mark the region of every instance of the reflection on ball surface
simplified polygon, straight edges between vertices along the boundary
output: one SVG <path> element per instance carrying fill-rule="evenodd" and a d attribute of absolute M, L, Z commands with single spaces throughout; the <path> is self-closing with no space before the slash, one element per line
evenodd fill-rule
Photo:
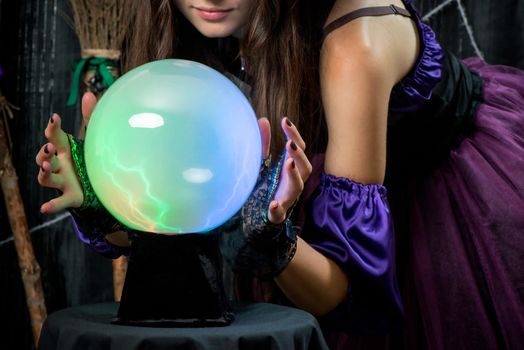
<path fill-rule="evenodd" d="M 223 75 L 206 66 L 192 61 L 169 59 L 149 63 L 133 69 L 121 77 L 106 91 L 93 112 L 85 138 L 85 157 L 88 176 L 98 198 L 113 216 L 131 229 L 164 234 L 206 232 L 224 223 L 240 209 L 253 189 L 261 163 L 261 141 L 256 117 L 249 102 L 238 88 Z"/>

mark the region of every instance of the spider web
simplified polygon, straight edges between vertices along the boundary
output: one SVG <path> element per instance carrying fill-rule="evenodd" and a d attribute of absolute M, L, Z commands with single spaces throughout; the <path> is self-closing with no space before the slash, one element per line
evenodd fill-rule
<path fill-rule="evenodd" d="M 461 27 L 466 31 L 469 42 L 476 56 L 477 56 L 484 60 L 484 55 L 477 43 L 474 32 L 467 15 L 466 9 L 462 1 L 463 0 L 444 0 L 431 9 L 421 14 L 421 19 L 425 22 L 430 22 L 437 17 L 447 15 L 449 14 L 449 10 L 453 10 L 458 12 L 458 16 L 461 22 Z"/>

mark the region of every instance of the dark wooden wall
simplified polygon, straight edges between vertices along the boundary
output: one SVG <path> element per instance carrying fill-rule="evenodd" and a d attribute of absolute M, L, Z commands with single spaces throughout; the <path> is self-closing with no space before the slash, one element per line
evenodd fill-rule
<path fill-rule="evenodd" d="M 476 42 L 486 61 L 492 64 L 505 64 L 524 68 L 524 22 L 521 18 L 524 14 L 524 1 L 520 0 L 464 0 L 452 2 L 436 15 L 432 16 L 428 22 L 436 31 L 440 40 L 446 48 L 464 58 L 476 55 L 459 12 L 459 3 L 464 9 Z M 441 0 L 415 0 L 422 15 L 427 14 L 445 1 Z"/>
<path fill-rule="evenodd" d="M 77 240 L 71 228 L 69 219 L 65 218 L 45 228 L 39 229 L 39 225 L 61 216 L 49 217 L 41 215 L 38 210 L 41 203 L 53 196 L 53 191 L 41 189 L 36 182 L 37 168 L 34 162 L 34 156 L 44 141 L 43 130 L 53 111 L 62 115 L 64 128 L 72 132 L 78 128 L 80 120 L 78 106 L 72 109 L 65 106 L 68 94 L 71 75 L 70 64 L 77 58 L 79 49 L 76 37 L 63 18 L 63 13 L 69 13 L 67 0 L 0 0 L 0 63 L 4 67 L 6 75 L 0 82 L 0 88 L 9 99 L 21 108 L 10 125 L 14 141 L 13 155 L 36 255 L 42 269 L 42 276 L 48 312 L 52 312 L 68 306 L 112 300 L 111 262 L 93 254 Z M 524 68 L 524 1 L 510 0 L 462 0 L 477 43 L 488 62 L 514 65 Z M 32 349 L 32 336 L 15 252 L 3 202 L 0 203 L 0 349 Z M 463 57 L 474 55 L 474 50 L 455 2 L 430 19 L 429 23 L 438 31 L 441 40 L 447 48 Z M 443 1 L 434 0 L 419 0 L 421 14 L 427 13 Z"/>
<path fill-rule="evenodd" d="M 66 107 L 71 75 L 70 64 L 78 57 L 79 47 L 75 34 L 65 21 L 62 12 L 69 13 L 68 2 L 64 0 L 0 0 L 0 61 L 6 73 L 2 88 L 9 100 L 21 108 L 10 126 L 14 142 L 13 159 L 16 168 L 29 226 L 33 229 L 54 217 L 45 216 L 39 213 L 40 204 L 53 196 L 53 191 L 41 189 L 36 180 L 38 170 L 34 160 L 36 153 L 44 142 L 43 131 L 53 111 L 61 114 L 64 128 L 72 132 L 78 129 L 80 120 L 79 108 Z M 36 256 L 41 267 L 43 284 L 48 312 L 74 305 L 111 300 L 112 296 L 111 262 L 93 253 L 77 240 L 71 228 L 68 218 L 46 228 L 33 231 L 32 238 Z M 0 213 L 1 228 L 0 241 L 5 242 L 0 249 L 0 349 L 32 349 L 32 336 L 13 242 L 5 241 L 12 235 L 7 222 L 5 208 Z"/>

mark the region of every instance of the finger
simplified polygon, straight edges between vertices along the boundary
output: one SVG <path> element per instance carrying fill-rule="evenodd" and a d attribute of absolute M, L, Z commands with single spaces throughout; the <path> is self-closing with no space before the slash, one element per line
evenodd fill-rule
<path fill-rule="evenodd" d="M 62 190 L 64 186 L 64 182 L 63 178 L 59 175 L 52 173 L 52 172 L 41 167 L 39 173 L 37 177 L 37 179 L 40 185 L 46 187 L 55 189 Z"/>
<path fill-rule="evenodd" d="M 87 92 L 83 95 L 82 100 L 82 104 L 81 102 L 82 107 L 83 125 L 86 126 L 88 125 L 89 121 L 96 104 L 97 100 L 95 95 L 91 92 Z"/>
<path fill-rule="evenodd" d="M 309 160 L 304 152 L 302 148 L 298 147 L 296 143 L 292 140 L 288 140 L 286 147 L 287 151 L 287 156 L 292 158 L 295 160 L 295 164 L 298 171 L 303 182 L 306 182 L 310 175 L 312 171 L 312 166 Z"/>
<path fill-rule="evenodd" d="M 268 213 L 268 217 L 269 221 L 275 224 L 278 224 L 283 222 L 286 218 L 286 210 L 281 206 L 277 200 L 273 200 L 270 204 L 269 206 Z"/>
<path fill-rule="evenodd" d="M 44 146 L 42 150 L 43 150 L 44 157 L 41 162 L 40 167 L 46 171 L 49 171 L 54 173 L 58 172 L 61 168 L 61 165 L 59 159 L 58 159 L 56 150 L 53 144 L 49 143 L 45 145 Z"/>
<path fill-rule="evenodd" d="M 44 214 L 51 214 L 59 212 L 67 208 L 68 208 L 72 207 L 72 203 L 71 199 L 67 196 L 65 195 L 61 195 L 63 196 L 56 197 L 45 203 L 40 207 L 40 212 Z"/>
<path fill-rule="evenodd" d="M 271 129 L 269 121 L 267 118 L 260 118 L 258 121 L 262 142 L 262 155 L 263 159 L 267 159 L 269 156 L 271 140 Z"/>
<path fill-rule="evenodd" d="M 304 183 L 296 166 L 296 162 L 291 158 L 286 161 L 284 168 L 285 174 L 287 178 L 285 182 L 286 187 L 282 197 L 276 198 L 280 204 L 286 211 L 293 205 L 300 195 L 304 187 Z"/>
<path fill-rule="evenodd" d="M 61 168 L 61 165 L 59 160 L 57 156 L 57 151 L 55 147 L 52 143 L 48 143 L 44 148 L 44 153 L 47 152 L 46 154 L 47 158 L 43 160 L 41 167 L 47 171 L 53 172 L 54 173 L 58 172 Z"/>
<path fill-rule="evenodd" d="M 281 122 L 281 126 L 288 139 L 293 140 L 297 145 L 299 147 L 304 151 L 305 151 L 306 147 L 305 141 L 303 139 L 295 125 L 286 117 L 284 117 Z"/>
<path fill-rule="evenodd" d="M 48 171 L 51 173 L 59 173 L 61 169 L 61 164 L 59 160 L 56 156 L 54 156 L 48 160 L 46 160 L 42 163 L 41 167 L 44 171 Z"/>
<path fill-rule="evenodd" d="M 61 128 L 61 120 L 59 116 L 55 112 L 51 117 L 45 130 L 45 136 L 55 147 L 59 154 L 66 151 L 69 149 L 69 143 L 67 135 Z"/>
<path fill-rule="evenodd" d="M 292 158 L 286 159 L 283 169 L 283 175 L 276 194 L 274 199 L 278 201 L 283 208 L 287 211 L 295 202 L 298 198 L 304 187 L 304 182 L 303 182 L 296 166 L 295 162 Z"/>
<path fill-rule="evenodd" d="M 50 158 L 54 155 L 53 153 L 55 149 L 53 145 L 50 143 L 46 143 L 48 144 L 43 145 L 37 154 L 35 159 L 36 163 L 38 166 L 42 166 L 43 162 L 45 161 L 49 161 Z"/>

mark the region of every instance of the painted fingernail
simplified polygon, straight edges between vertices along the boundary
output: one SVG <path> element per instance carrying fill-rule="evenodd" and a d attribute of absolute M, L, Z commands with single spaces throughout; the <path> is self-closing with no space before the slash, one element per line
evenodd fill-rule
<path fill-rule="evenodd" d="M 45 145 L 44 150 L 45 153 L 48 154 L 49 154 L 48 145 Z"/>
<path fill-rule="evenodd" d="M 41 166 L 40 168 L 42 172 L 43 172 L 47 171 Z"/>
<path fill-rule="evenodd" d="M 50 121 L 50 123 L 54 123 L 54 116 L 55 115 L 51 116 Z"/>
<path fill-rule="evenodd" d="M 290 145 L 293 151 L 296 151 L 297 150 L 297 146 L 295 142 L 293 141 L 292 140 Z"/>
<path fill-rule="evenodd" d="M 286 124 L 290 127 L 293 125 L 290 120 L 286 117 L 285 120 Z"/>
<path fill-rule="evenodd" d="M 58 156 L 58 154 L 56 150 L 54 153 L 55 156 Z"/>
<path fill-rule="evenodd" d="M 294 160 L 293 159 L 291 164 L 292 168 L 295 168 L 296 165 Z"/>

